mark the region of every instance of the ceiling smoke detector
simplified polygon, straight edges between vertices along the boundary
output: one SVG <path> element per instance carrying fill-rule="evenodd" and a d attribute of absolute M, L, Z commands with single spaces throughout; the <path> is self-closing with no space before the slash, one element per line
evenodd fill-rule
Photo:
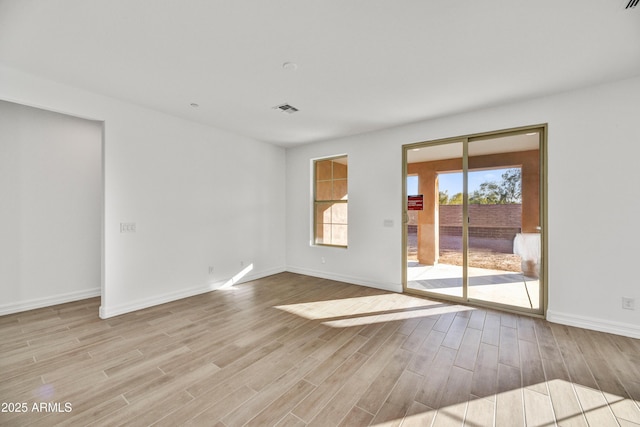
<path fill-rule="evenodd" d="M 292 114 L 299 111 L 297 108 L 292 106 L 292 105 L 286 103 L 273 107 L 273 109 L 278 110 L 284 113 L 288 114 Z"/>
<path fill-rule="evenodd" d="M 639 4 L 640 0 L 629 0 L 625 8 L 625 9 L 629 9 L 634 8 Z"/>

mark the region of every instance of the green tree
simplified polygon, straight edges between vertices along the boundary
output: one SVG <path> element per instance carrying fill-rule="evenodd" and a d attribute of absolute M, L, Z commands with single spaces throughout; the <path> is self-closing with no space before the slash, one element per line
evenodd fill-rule
<path fill-rule="evenodd" d="M 506 170 L 501 176 L 502 180 L 498 182 L 492 181 L 487 181 L 480 184 L 479 188 L 469 195 L 469 204 L 508 204 L 521 203 L 522 196 L 521 181 L 521 168 L 512 168 Z M 463 194 L 458 192 L 450 197 L 447 190 L 439 192 L 440 205 L 457 205 L 462 204 Z"/>
<path fill-rule="evenodd" d="M 462 205 L 463 201 L 463 193 L 457 193 L 452 196 L 451 196 L 449 200 L 449 204 L 454 205 Z"/>
<path fill-rule="evenodd" d="M 499 182 L 490 181 L 481 183 L 478 189 L 469 196 L 469 204 L 506 204 L 521 203 L 521 172 L 520 168 L 512 168 L 507 170 L 501 175 L 502 180 Z"/>
<path fill-rule="evenodd" d="M 444 191 L 440 191 L 439 194 L 439 204 L 442 205 L 447 205 L 449 200 L 448 191 L 446 190 Z"/>
<path fill-rule="evenodd" d="M 442 205 L 458 205 L 462 204 L 463 193 L 457 193 L 451 196 L 448 195 L 448 191 L 446 190 L 444 191 L 440 191 L 439 194 L 439 203 Z"/>
<path fill-rule="evenodd" d="M 470 194 L 469 199 L 470 204 L 500 204 L 500 189 L 498 184 L 494 182 L 484 182 L 480 184 L 479 189 Z"/>
<path fill-rule="evenodd" d="M 501 186 L 504 197 L 505 203 L 521 203 L 522 199 L 522 189 L 521 185 L 522 181 L 521 176 L 521 168 L 513 168 L 509 169 L 502 174 L 502 181 Z"/>

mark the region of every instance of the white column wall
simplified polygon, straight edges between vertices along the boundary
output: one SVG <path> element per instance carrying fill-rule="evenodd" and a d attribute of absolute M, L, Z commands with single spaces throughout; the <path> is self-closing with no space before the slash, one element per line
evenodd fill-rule
<path fill-rule="evenodd" d="M 102 158 L 102 123 L 77 118 L 0 100 L 0 314 L 4 314 L 79 299 L 100 295 L 101 281 Z"/>
<path fill-rule="evenodd" d="M 107 317 L 214 289 L 229 282 L 264 276 L 285 270 L 285 193 L 285 153 L 282 148 L 228 133 L 128 103 L 52 82 L 5 67 L 0 67 L 0 99 L 11 101 L 77 116 L 104 121 L 104 255 L 101 317 Z M 121 222 L 136 222 L 137 233 L 120 233 Z"/>

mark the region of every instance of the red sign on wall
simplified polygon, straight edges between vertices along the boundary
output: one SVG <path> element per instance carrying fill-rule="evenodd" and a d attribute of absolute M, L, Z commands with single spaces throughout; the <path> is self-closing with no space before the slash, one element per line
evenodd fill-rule
<path fill-rule="evenodd" d="M 412 195 L 408 196 L 408 202 L 407 206 L 408 210 L 423 210 L 423 195 L 415 195 L 411 196 Z"/>

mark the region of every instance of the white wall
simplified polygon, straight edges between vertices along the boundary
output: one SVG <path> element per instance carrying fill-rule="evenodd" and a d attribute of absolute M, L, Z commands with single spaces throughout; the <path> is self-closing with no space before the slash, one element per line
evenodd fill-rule
<path fill-rule="evenodd" d="M 0 102 L 0 315 L 99 295 L 101 283 L 102 151 L 102 123 L 95 122 L 7 102 Z"/>
<path fill-rule="evenodd" d="M 640 128 L 637 124 L 640 107 L 640 77 L 511 105 L 472 112 L 371 133 L 294 148 L 287 151 L 287 270 L 400 291 L 401 279 L 402 144 L 537 124 L 548 123 L 548 236 L 549 302 L 547 315 L 549 320 L 632 336 L 640 337 L 640 289 L 636 267 L 640 237 L 636 209 L 640 171 L 635 153 L 640 145 Z M 349 249 L 343 249 L 311 246 L 310 241 L 311 202 L 310 161 L 315 157 L 343 154 L 349 154 Z M 635 297 L 638 308 L 634 311 L 622 310 L 621 296 Z M 393 219 L 394 228 L 383 228 L 383 219 Z"/>
<path fill-rule="evenodd" d="M 254 266 L 243 279 L 253 278 L 283 271 L 285 264 L 285 194 L 285 154 L 283 149 L 250 139 L 237 136 L 121 101 L 83 91 L 0 66 L 0 99 L 104 121 L 104 274 L 101 316 L 106 317 L 210 290 L 226 283 L 247 266 Z M 137 233 L 120 234 L 120 222 L 136 222 Z M 209 265 L 214 267 L 214 273 L 209 275 Z"/>
<path fill-rule="evenodd" d="M 303 146 L 287 150 L 287 270 L 305 274 L 401 292 L 401 214 L 402 186 L 401 150 L 394 144 L 388 144 L 374 133 L 370 139 L 357 137 Z M 312 160 L 340 154 L 348 154 L 349 215 L 348 249 L 312 245 Z M 393 220 L 394 227 L 383 227 L 385 218 Z"/>
<path fill-rule="evenodd" d="M 241 271 L 240 262 L 255 266 L 246 278 L 287 270 L 401 291 L 401 146 L 408 143 L 541 123 L 549 123 L 548 201 L 549 225 L 549 320 L 640 337 L 640 306 L 634 311 L 621 310 L 621 296 L 635 297 L 640 304 L 640 291 L 635 266 L 640 238 L 632 203 L 638 195 L 640 172 L 635 155 L 640 138 L 637 115 L 640 104 L 640 78 L 618 82 L 520 103 L 404 126 L 374 133 L 293 148 L 285 151 L 279 148 L 129 104 L 48 81 L 0 66 L 0 99 L 17 102 L 105 122 L 104 183 L 104 272 L 102 316 L 109 316 L 215 288 Z M 310 168 L 312 158 L 345 153 L 349 155 L 349 249 L 310 246 L 311 195 Z M 137 222 L 136 234 L 120 234 L 119 222 Z M 384 219 L 393 219 L 394 227 L 383 227 Z M 208 265 L 214 265 L 214 275 L 208 275 Z M 620 209 L 610 209 L 611 203 L 618 203 Z"/>

